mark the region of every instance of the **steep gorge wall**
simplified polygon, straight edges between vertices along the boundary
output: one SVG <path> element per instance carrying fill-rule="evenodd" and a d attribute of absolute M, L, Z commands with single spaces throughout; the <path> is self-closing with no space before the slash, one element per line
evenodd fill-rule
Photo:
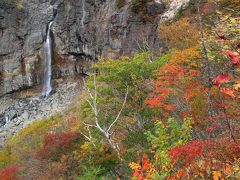
<path fill-rule="evenodd" d="M 43 43 L 46 37 L 47 26 L 48 22 L 54 19 L 54 23 L 52 28 L 54 39 L 54 47 L 53 78 L 78 74 L 88 71 L 88 63 L 95 60 L 99 57 L 116 58 L 123 55 L 132 55 L 138 51 L 142 43 L 148 43 L 146 47 L 158 49 L 160 45 L 157 34 L 157 29 L 160 16 L 155 18 L 150 22 L 144 23 L 141 18 L 129 10 L 129 2 L 126 1 L 126 5 L 120 9 L 117 8 L 115 0 L 23 0 L 23 8 L 19 9 L 12 5 L 0 2 L 0 96 L 12 92 L 28 87 L 32 87 L 41 83 L 43 52 Z M 154 11 L 155 15 L 163 13 L 165 7 L 160 3 L 153 3 L 149 5 L 150 12 Z"/>
<path fill-rule="evenodd" d="M 1 82 L 0 87 L 0 96 L 6 93 L 14 91 L 40 83 L 40 74 L 41 54 L 40 52 L 43 46 L 43 42 L 46 35 L 46 24 L 52 17 L 52 9 L 49 2 L 42 2 L 36 3 L 36 0 L 31 0 L 24 4 L 24 8 L 19 9 L 12 5 L 6 4 L 0 4 L 0 68 L 0 78 Z"/>

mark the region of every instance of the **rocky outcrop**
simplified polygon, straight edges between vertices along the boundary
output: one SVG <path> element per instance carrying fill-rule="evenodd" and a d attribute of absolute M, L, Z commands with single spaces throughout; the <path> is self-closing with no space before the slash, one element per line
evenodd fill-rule
<path fill-rule="evenodd" d="M 0 106 L 0 150 L 4 141 L 8 136 L 13 135 L 20 130 L 30 124 L 34 121 L 38 119 L 43 119 L 52 116 L 57 113 L 63 114 L 67 109 L 67 108 L 73 101 L 76 96 L 81 90 L 81 81 L 75 81 L 70 80 L 63 82 L 57 86 L 51 96 L 47 98 L 42 99 L 34 97 L 29 97 L 23 98 L 17 94 L 13 94 L 7 95 L 1 98 L 0 97 L 0 102 L 4 102 Z"/>
<path fill-rule="evenodd" d="M 54 20 L 53 28 L 54 44 L 53 78 L 58 78 L 64 76 L 69 76 L 81 73 L 85 73 L 89 71 L 88 64 L 99 57 L 116 58 L 126 55 L 131 55 L 141 50 L 159 50 L 161 44 L 158 38 L 158 32 L 157 32 L 159 20 L 164 17 L 171 18 L 182 5 L 186 4 L 190 0 L 172 0 L 167 10 L 161 0 L 150 1 L 146 5 L 146 15 L 152 20 L 144 22 L 140 16 L 130 10 L 131 1 L 127 0 L 122 8 L 118 9 L 115 0 L 22 0 L 22 7 L 18 8 L 14 5 L 1 0 L 0 7 L 0 96 L 4 94 L 16 91 L 27 87 L 31 87 L 41 83 L 43 60 L 43 43 L 46 38 L 47 25 L 49 21 Z"/>
<path fill-rule="evenodd" d="M 162 18 L 165 19 L 169 19 L 174 18 L 174 17 L 180 8 L 183 7 L 187 6 L 187 4 L 188 4 L 190 0 L 170 0 L 169 3 L 169 8 L 168 6 L 167 11 L 162 14 Z"/>
<path fill-rule="evenodd" d="M 43 46 L 43 42 L 46 34 L 46 24 L 52 17 L 52 9 L 49 2 L 37 3 L 33 0 L 31 0 L 24 4 L 24 8 L 18 9 L 13 5 L 5 3 L 0 3 L 0 72 L 0 96 L 4 94 L 35 85 L 40 83 L 41 60 L 42 58 L 40 52 Z"/>
<path fill-rule="evenodd" d="M 157 34 L 158 20 L 157 16 L 152 22 L 143 22 L 141 18 L 132 12 L 129 8 L 130 2 L 120 9 L 116 8 L 116 2 L 112 0 L 101 1 L 91 0 L 70 0 L 61 2 L 58 6 L 53 31 L 55 41 L 56 61 L 56 66 L 61 66 L 61 68 L 56 68 L 56 74 L 71 74 L 75 73 L 74 70 L 79 73 L 88 71 L 88 67 L 86 64 L 90 61 L 98 59 L 98 57 L 117 58 L 121 56 L 134 54 L 140 50 L 141 46 L 145 43 L 147 48 L 158 49 L 160 45 Z M 158 3 L 150 3 L 153 5 L 149 5 L 149 16 L 151 16 L 151 9 L 157 9 L 160 15 L 163 11 L 163 5 Z M 62 64 L 66 66 L 64 73 Z M 73 67 L 72 61 L 76 61 Z M 65 71 L 70 70 L 69 73 Z"/>
<path fill-rule="evenodd" d="M 124 6 L 120 9 L 117 9 L 115 0 L 23 0 L 23 7 L 19 9 L 12 5 L 4 3 L 0 3 L 0 80 L 1 84 L 0 89 L 0 96 L 4 94 L 16 91 L 27 87 L 31 87 L 41 83 L 43 55 L 43 43 L 46 37 L 47 25 L 49 21 L 54 20 L 53 28 L 52 28 L 54 39 L 54 49 L 53 78 L 58 78 L 64 76 L 74 75 L 80 73 L 86 73 L 88 70 L 88 64 L 99 57 L 116 58 L 123 55 L 131 55 L 144 48 L 153 49 L 157 49 L 160 45 L 157 34 L 158 21 L 158 17 L 164 10 L 164 6 L 160 3 L 151 2 L 147 4 L 148 16 L 155 16 L 151 22 L 143 22 L 139 16 L 131 12 L 129 7 L 130 1 L 126 1 Z"/>

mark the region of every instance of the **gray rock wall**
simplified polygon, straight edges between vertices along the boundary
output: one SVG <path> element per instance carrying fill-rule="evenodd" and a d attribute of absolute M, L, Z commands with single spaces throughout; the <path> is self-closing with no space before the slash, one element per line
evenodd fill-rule
<path fill-rule="evenodd" d="M 43 45 L 44 38 L 46 34 L 46 24 L 52 17 L 52 8 L 49 2 L 39 2 L 35 0 L 29 0 L 23 3 L 24 8 L 20 9 L 16 8 L 14 5 L 10 5 L 5 3 L 0 3 L 0 72 L 0 96 L 7 93 L 38 84 L 40 80 L 40 66 L 42 57 L 40 51 L 42 49 Z"/>
<path fill-rule="evenodd" d="M 117 9 L 114 0 L 24 0 L 23 3 L 24 8 L 18 10 L 15 6 L 1 3 L 0 8 L 0 96 L 15 91 L 41 84 L 43 44 L 46 36 L 47 23 L 54 18 L 54 23 L 52 28 L 54 39 L 54 51 L 53 74 L 55 78 L 74 75 L 78 73 L 86 73 L 88 70 L 88 64 L 99 57 L 117 58 L 123 55 L 131 55 L 137 52 L 141 49 L 158 49 L 160 45 L 157 34 L 157 28 L 159 19 L 157 16 L 152 22 L 144 23 L 140 17 L 130 11 L 128 1 L 126 1 L 126 5 L 121 9 Z M 160 14 L 163 12 L 163 7 L 160 3 L 149 3 L 149 16 L 154 11 Z"/>

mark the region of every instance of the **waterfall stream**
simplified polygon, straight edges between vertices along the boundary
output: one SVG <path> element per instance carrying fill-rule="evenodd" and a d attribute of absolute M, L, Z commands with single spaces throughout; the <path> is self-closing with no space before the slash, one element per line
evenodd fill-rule
<path fill-rule="evenodd" d="M 52 62 L 53 51 L 52 44 L 51 29 L 53 22 L 52 20 L 50 23 L 49 21 L 48 27 L 46 40 L 44 46 L 45 53 L 44 67 L 43 82 L 42 97 L 48 97 L 52 90 L 51 80 L 52 72 L 52 66 L 51 68 Z"/>
<path fill-rule="evenodd" d="M 82 13 L 81 24 L 83 29 L 84 27 L 84 23 L 86 16 L 86 12 L 85 7 L 86 9 L 85 4 L 86 3 L 85 0 L 82 0 Z"/>
<path fill-rule="evenodd" d="M 3 127 L 7 127 L 6 126 L 10 121 L 10 119 L 8 115 L 5 115 L 4 118 L 5 121 Z"/>

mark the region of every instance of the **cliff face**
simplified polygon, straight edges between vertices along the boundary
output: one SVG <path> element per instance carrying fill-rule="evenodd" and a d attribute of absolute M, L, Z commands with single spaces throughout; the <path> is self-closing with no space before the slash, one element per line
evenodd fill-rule
<path fill-rule="evenodd" d="M 172 17 L 180 6 L 189 0 L 180 1 L 176 0 L 171 1 L 170 5 L 166 6 L 160 0 L 150 1 L 146 5 L 144 11 L 145 15 L 133 13 L 130 7 L 131 1 L 125 0 L 125 5 L 119 9 L 116 5 L 117 0 L 23 0 L 23 8 L 18 8 L 14 5 L 7 4 L 0 0 L 0 111 L 0 146 L 6 137 L 15 133 L 36 119 L 49 117 L 55 113 L 64 110 L 71 102 L 75 95 L 79 90 L 81 86 L 75 79 L 66 83 L 62 81 L 62 77 L 72 77 L 79 74 L 86 74 L 89 70 L 89 64 L 100 57 L 111 58 L 116 58 L 126 55 L 132 55 L 138 51 L 149 50 L 159 52 L 161 45 L 158 35 L 158 28 L 160 19 Z M 46 99 L 38 99 L 31 95 L 27 98 L 16 95 L 17 94 L 26 93 L 24 89 L 31 88 L 38 91 L 34 96 L 39 96 L 42 84 L 44 71 L 44 55 L 46 51 L 44 48 L 44 43 L 46 39 L 48 23 L 53 21 L 51 36 L 53 44 L 52 79 L 55 85 L 52 95 Z"/>
<path fill-rule="evenodd" d="M 164 7 L 162 3 L 153 2 L 148 4 L 149 14 L 156 16 L 149 22 L 143 22 L 141 18 L 129 10 L 129 2 L 126 1 L 126 5 L 119 10 L 116 6 L 116 2 L 112 0 L 25 0 L 23 3 L 23 8 L 16 8 L 15 6 L 4 3 L 0 3 L 0 79 L 1 83 L 0 90 L 0 96 L 7 93 L 41 84 L 41 80 L 43 55 L 43 43 L 46 37 L 47 25 L 51 20 L 55 21 L 53 25 L 54 49 L 53 78 L 88 72 L 88 62 L 96 59 L 101 56 L 111 58 L 116 58 L 123 55 L 130 55 L 136 53 L 144 43 L 146 47 L 151 49 L 160 47 L 157 34 L 157 30 L 160 14 L 164 12 Z"/>
<path fill-rule="evenodd" d="M 1 83 L 0 88 L 0 95 L 21 89 L 22 88 L 32 86 L 39 83 L 40 79 L 39 75 L 41 56 L 40 52 L 43 46 L 43 42 L 46 34 L 46 24 L 52 17 L 52 9 L 49 2 L 43 2 L 29 1 L 26 3 L 24 3 L 24 8 L 20 9 L 16 8 L 15 6 L 4 3 L 0 4 L 0 72 Z"/>

